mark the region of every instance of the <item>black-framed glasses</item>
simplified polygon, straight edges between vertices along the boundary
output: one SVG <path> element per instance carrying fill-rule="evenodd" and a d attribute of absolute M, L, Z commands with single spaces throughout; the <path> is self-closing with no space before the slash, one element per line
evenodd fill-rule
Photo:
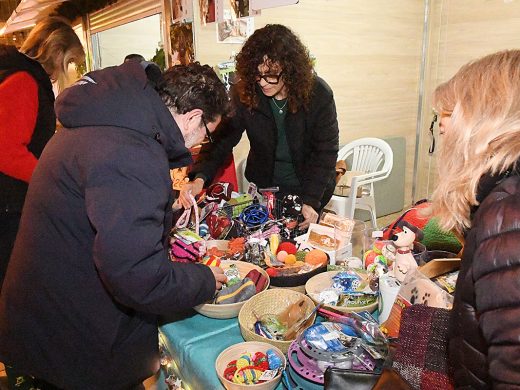
<path fill-rule="evenodd" d="M 256 77 L 256 82 L 260 82 L 261 78 L 269 84 L 278 84 L 283 73 L 283 71 L 278 74 L 279 75 L 270 74 L 266 74 L 262 75 L 258 74 Z"/>
<path fill-rule="evenodd" d="M 210 144 L 214 143 L 214 140 L 209 130 L 205 120 L 203 116 L 201 118 L 205 128 L 206 134 L 206 136 L 207 142 L 212 143 Z"/>
<path fill-rule="evenodd" d="M 438 119 L 438 115 L 436 111 L 433 110 L 433 117 L 430 125 L 429 132 L 431 137 L 431 141 L 428 152 L 430 155 L 434 153 L 435 149 L 435 144 L 436 142 L 434 132 L 434 126 Z"/>

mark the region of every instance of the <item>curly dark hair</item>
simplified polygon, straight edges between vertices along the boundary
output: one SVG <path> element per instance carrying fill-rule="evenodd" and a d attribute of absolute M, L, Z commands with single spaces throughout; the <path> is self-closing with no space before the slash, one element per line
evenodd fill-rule
<path fill-rule="evenodd" d="M 187 65 L 178 65 L 170 68 L 164 72 L 161 79 L 157 84 L 156 89 L 163 101 L 169 108 L 173 108 L 178 114 L 183 114 L 197 108 L 202 110 L 207 121 L 212 122 L 216 120 L 218 116 L 225 116 L 229 110 L 229 100 L 225 86 L 210 66 L 195 62 Z"/>
<path fill-rule="evenodd" d="M 263 63 L 269 64 L 279 63 L 283 71 L 283 79 L 288 91 L 288 109 L 293 113 L 302 108 L 307 109 L 314 81 L 314 73 L 308 50 L 294 33 L 285 26 L 277 24 L 269 24 L 253 33 L 245 43 L 242 49 L 236 58 L 236 71 L 240 80 L 237 86 L 241 102 L 250 108 L 258 106 L 259 100 L 256 89 L 257 85 L 256 78 L 258 74 L 258 66 Z M 267 63 L 264 58 L 267 57 Z"/>

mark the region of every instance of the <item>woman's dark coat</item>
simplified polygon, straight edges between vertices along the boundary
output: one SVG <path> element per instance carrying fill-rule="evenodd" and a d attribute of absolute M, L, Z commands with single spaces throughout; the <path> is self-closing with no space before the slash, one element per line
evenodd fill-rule
<path fill-rule="evenodd" d="M 296 113 L 287 112 L 285 120 L 287 141 L 290 149 L 296 174 L 301 184 L 301 191 L 298 195 L 302 197 L 303 202 L 318 210 L 324 207 L 332 195 L 335 183 L 335 166 L 338 151 L 339 133 L 335 103 L 332 91 L 322 78 L 316 77 L 308 110 L 299 109 Z M 232 93 L 236 114 L 220 125 L 218 131 L 218 142 L 212 145 L 208 144 L 202 149 L 201 156 L 190 174 L 192 178 L 200 174 L 208 181 L 213 178 L 217 170 L 240 140 L 245 130 L 251 146 L 250 147 L 245 174 L 247 181 L 255 183 L 260 189 L 272 186 L 278 132 L 268 99 L 258 88 L 259 106 L 251 110 L 239 101 L 235 92 Z"/>
<path fill-rule="evenodd" d="M 451 319 L 450 352 L 450 361 L 453 365 L 456 387 L 462 389 L 520 389 L 520 177 L 516 174 L 498 180 L 492 177 L 485 177 L 481 180 L 478 199 L 482 201 L 472 218 L 472 227 L 467 233 L 461 269 L 458 278 L 454 305 Z"/>

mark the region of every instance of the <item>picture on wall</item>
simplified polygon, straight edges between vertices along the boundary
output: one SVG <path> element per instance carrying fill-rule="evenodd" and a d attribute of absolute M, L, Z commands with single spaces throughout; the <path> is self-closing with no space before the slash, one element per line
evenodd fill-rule
<path fill-rule="evenodd" d="M 224 10 L 224 21 L 217 24 L 217 37 L 219 43 L 244 43 L 247 38 L 251 35 L 254 29 L 253 24 L 253 18 L 241 18 L 239 19 L 230 17 L 232 13 L 228 10 Z"/>
<path fill-rule="evenodd" d="M 170 63 L 173 65 L 186 65 L 194 61 L 195 57 L 193 39 L 193 22 L 178 22 L 170 25 L 170 38 L 172 58 Z"/>
<path fill-rule="evenodd" d="M 252 3 L 251 4 L 251 8 L 254 10 L 261 10 L 261 9 L 277 7 L 291 5 L 296 4 L 300 1 L 298 0 L 247 0 Z"/>
<path fill-rule="evenodd" d="M 201 21 L 202 24 L 212 23 L 216 21 L 216 10 L 215 1 L 217 0 L 199 0 L 199 6 Z"/>
<path fill-rule="evenodd" d="M 249 16 L 249 0 L 230 0 L 231 5 L 233 9 L 234 13 L 238 18 L 247 17 Z"/>
<path fill-rule="evenodd" d="M 235 0 L 216 0 L 217 28 L 217 43 L 242 43 L 254 32 L 254 19 L 251 17 L 247 17 L 239 18 L 236 13 L 234 6 L 235 4 Z"/>
<path fill-rule="evenodd" d="M 189 21 L 193 21 L 193 4 L 191 0 L 171 0 L 172 22 Z"/>

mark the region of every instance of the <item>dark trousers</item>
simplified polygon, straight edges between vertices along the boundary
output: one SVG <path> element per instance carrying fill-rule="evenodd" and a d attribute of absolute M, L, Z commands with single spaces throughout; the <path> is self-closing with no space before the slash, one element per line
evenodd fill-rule
<path fill-rule="evenodd" d="M 30 390 L 34 389 L 47 390 L 60 390 L 59 388 L 45 381 L 21 373 L 9 366 L 5 366 L 8 382 L 9 390 Z"/>
<path fill-rule="evenodd" d="M 63 390 L 41 379 L 35 378 L 31 376 L 21 373 L 12 367 L 6 366 L 6 371 L 8 382 L 9 390 Z M 140 382 L 132 386 L 128 387 L 128 390 L 144 390 L 144 385 Z"/>
<path fill-rule="evenodd" d="M 10 256 L 13 248 L 21 217 L 21 213 L 0 213 L 0 291 L 2 286 Z"/>

